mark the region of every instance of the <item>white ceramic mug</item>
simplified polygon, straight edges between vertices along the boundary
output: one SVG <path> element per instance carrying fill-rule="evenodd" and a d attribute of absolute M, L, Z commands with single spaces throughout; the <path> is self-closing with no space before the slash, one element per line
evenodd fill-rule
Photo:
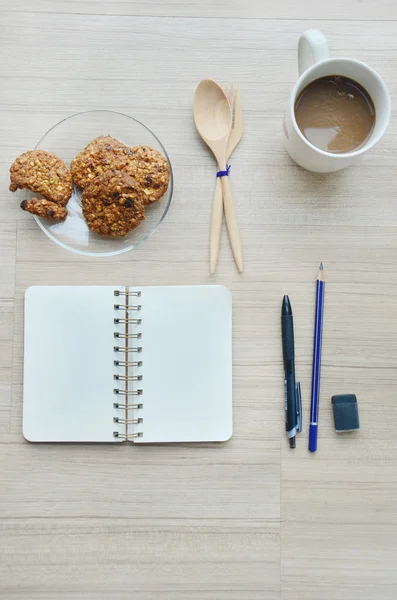
<path fill-rule="evenodd" d="M 311 171 L 324 173 L 336 171 L 358 162 L 362 156 L 380 140 L 387 128 L 390 119 L 391 109 L 389 92 L 381 77 L 369 66 L 359 61 L 347 58 L 329 58 L 328 44 L 324 35 L 316 29 L 312 29 L 303 33 L 299 40 L 298 49 L 299 78 L 294 87 L 289 100 L 289 104 L 284 116 L 283 128 L 284 132 L 286 149 L 293 160 L 302 167 Z M 295 100 L 304 87 L 314 80 L 328 75 L 338 75 L 347 77 L 358 82 L 368 91 L 375 105 L 375 125 L 372 133 L 366 144 L 355 151 L 344 153 L 329 153 L 318 148 L 309 142 L 299 129 L 295 117 Z"/>

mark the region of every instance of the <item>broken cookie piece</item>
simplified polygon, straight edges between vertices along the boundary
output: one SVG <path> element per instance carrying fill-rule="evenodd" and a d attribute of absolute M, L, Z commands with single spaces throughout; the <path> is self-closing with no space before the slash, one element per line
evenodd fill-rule
<path fill-rule="evenodd" d="M 41 150 L 33 150 L 24 153 L 16 159 L 10 168 L 10 184 L 9 189 L 13 192 L 19 189 L 28 189 L 33 193 L 42 195 L 44 198 L 61 206 L 65 206 L 72 194 L 73 185 L 71 174 L 63 161 L 54 154 Z"/>
<path fill-rule="evenodd" d="M 37 199 L 33 198 L 31 199 L 22 201 L 20 206 L 24 210 L 30 213 L 38 216 L 44 218 L 54 220 L 64 221 L 66 218 L 68 213 L 66 209 L 62 206 L 51 201 L 44 199 Z"/>

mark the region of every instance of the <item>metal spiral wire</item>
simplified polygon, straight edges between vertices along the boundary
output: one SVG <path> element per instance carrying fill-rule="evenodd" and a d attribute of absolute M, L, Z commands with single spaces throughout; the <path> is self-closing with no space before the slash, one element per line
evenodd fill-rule
<path fill-rule="evenodd" d="M 122 388 L 114 388 L 114 394 L 124 396 L 125 400 L 121 403 L 117 402 L 113 402 L 113 407 L 118 410 L 122 411 L 122 416 L 113 416 L 113 422 L 124 426 L 124 432 L 113 431 L 113 437 L 127 441 L 140 437 L 144 434 L 140 431 L 129 433 L 128 427 L 131 425 L 137 425 L 143 423 L 143 419 L 136 416 L 135 412 L 143 409 L 143 403 L 129 402 L 129 398 L 143 395 L 143 389 L 140 387 L 136 389 L 130 389 L 131 382 L 141 382 L 144 376 L 140 374 L 131 374 L 130 369 L 143 368 L 143 361 L 139 360 L 129 360 L 129 355 L 142 352 L 142 346 L 129 346 L 129 340 L 142 339 L 142 332 L 138 331 L 131 332 L 131 326 L 138 327 L 142 324 L 142 318 L 129 318 L 128 311 L 140 311 L 143 306 L 139 304 L 133 305 L 129 305 L 129 296 L 140 297 L 142 292 L 138 291 L 132 292 L 127 289 L 126 291 L 114 290 L 114 296 L 118 297 L 122 296 L 125 300 L 125 304 L 114 304 L 114 311 L 124 311 L 124 317 L 114 317 L 114 324 L 124 326 L 124 332 L 114 331 L 114 338 L 122 340 L 125 345 L 113 347 L 114 352 L 119 353 L 124 355 L 124 360 L 113 360 L 114 365 L 124 370 L 124 374 L 114 373 L 114 380 L 125 383 Z"/>

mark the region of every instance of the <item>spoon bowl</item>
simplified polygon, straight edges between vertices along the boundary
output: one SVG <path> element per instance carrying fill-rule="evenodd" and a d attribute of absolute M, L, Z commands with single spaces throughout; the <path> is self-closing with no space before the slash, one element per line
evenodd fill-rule
<path fill-rule="evenodd" d="M 232 124 L 232 112 L 231 107 L 227 98 L 221 87 L 215 82 L 211 80 L 202 80 L 197 87 L 194 98 L 194 118 L 196 127 L 200 135 L 210 148 L 214 154 L 221 168 L 224 168 L 225 151 Z"/>

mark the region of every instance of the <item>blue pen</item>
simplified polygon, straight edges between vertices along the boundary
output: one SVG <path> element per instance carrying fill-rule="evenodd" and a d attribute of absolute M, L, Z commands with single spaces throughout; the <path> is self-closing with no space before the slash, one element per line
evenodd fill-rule
<path fill-rule="evenodd" d="M 318 424 L 319 406 L 320 384 L 321 361 L 322 339 L 324 301 L 325 282 L 323 264 L 321 263 L 317 279 L 316 290 L 316 303 L 314 333 L 313 356 L 312 377 L 311 400 L 309 439 L 309 451 L 314 452 L 317 450 L 317 440 Z"/>

